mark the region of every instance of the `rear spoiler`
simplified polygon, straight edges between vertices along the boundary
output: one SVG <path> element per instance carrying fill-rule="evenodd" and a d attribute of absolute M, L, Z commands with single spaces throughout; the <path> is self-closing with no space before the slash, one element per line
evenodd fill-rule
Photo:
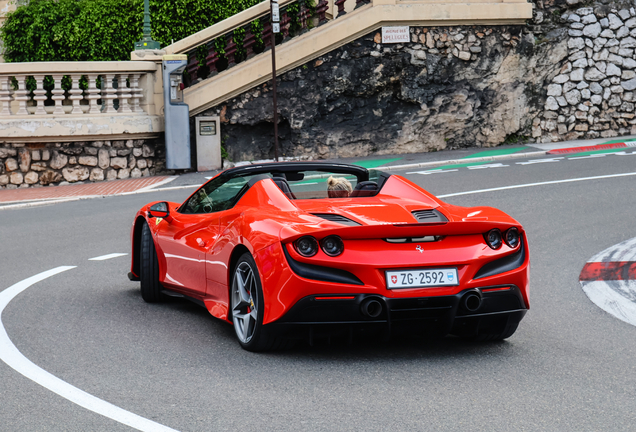
<path fill-rule="evenodd" d="M 507 222 L 487 221 L 451 221 L 439 223 L 391 224 L 352 227 L 348 226 L 334 227 L 335 223 L 322 223 L 320 228 L 299 225 L 293 226 L 286 226 L 281 229 L 280 235 L 282 241 L 292 241 L 305 235 L 316 235 L 322 238 L 331 235 L 337 235 L 344 239 L 363 239 L 396 238 L 432 236 L 443 236 L 485 234 L 492 229 L 499 228 L 502 232 L 512 227 L 516 227 L 523 233 L 522 227 L 517 224 Z"/>

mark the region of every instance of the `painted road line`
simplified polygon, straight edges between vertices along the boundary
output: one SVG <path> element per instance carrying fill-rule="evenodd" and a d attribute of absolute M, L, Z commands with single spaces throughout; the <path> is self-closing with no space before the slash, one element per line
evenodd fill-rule
<path fill-rule="evenodd" d="M 105 255 L 97 257 L 91 258 L 90 257 L 89 261 L 102 261 L 119 257 L 126 256 L 129 254 L 127 253 L 113 253 L 111 254 Z"/>
<path fill-rule="evenodd" d="M 470 166 L 466 167 L 470 170 L 488 169 L 493 168 L 497 168 L 508 167 L 511 165 L 505 165 L 501 163 L 496 163 L 490 164 L 486 164 Z"/>
<path fill-rule="evenodd" d="M 405 173 L 408 174 L 417 174 L 426 175 L 444 173 L 456 172 L 459 170 L 457 169 L 447 169 L 437 168 L 439 169 L 434 169 L 425 171 L 411 172 Z"/>
<path fill-rule="evenodd" d="M 551 150 L 547 152 L 548 155 L 559 154 L 579 153 L 593 151 L 601 151 L 611 149 L 623 148 L 627 148 L 629 146 L 624 142 L 616 142 L 618 143 L 603 144 L 591 146 L 578 147 L 564 148 Z"/>
<path fill-rule="evenodd" d="M 542 182 L 507 186 L 495 188 L 476 190 L 436 196 L 438 198 L 444 198 L 490 192 L 523 188 L 566 183 L 595 180 L 616 178 L 632 176 L 636 176 L 636 171 L 631 173 L 626 173 L 610 175 L 599 176 L 579 178 Z"/>
<path fill-rule="evenodd" d="M 579 277 L 581 287 L 590 300 L 600 308 L 617 318 L 636 327 L 636 238 L 633 238 L 606 249 L 592 257 L 584 266 Z"/>
<path fill-rule="evenodd" d="M 520 148 L 515 148 L 511 149 L 509 148 L 490 150 L 479 152 L 465 157 L 462 159 L 469 159 L 476 158 L 489 157 L 509 155 L 515 154 L 528 149 L 528 147 L 522 147 Z"/>
<path fill-rule="evenodd" d="M 554 158 L 538 159 L 521 162 L 518 162 L 515 164 L 520 165 L 531 165 L 536 164 L 547 163 L 558 162 L 564 159 L 564 157 L 558 157 Z"/>
<path fill-rule="evenodd" d="M 34 364 L 21 353 L 11 341 L 1 320 L 2 313 L 11 300 L 31 286 L 50 277 L 75 268 L 74 266 L 62 266 L 43 272 L 15 284 L 0 293 L 0 359 L 12 368 L 27 378 L 70 401 L 84 408 L 140 431 L 146 431 L 175 432 L 175 430 L 127 411 L 87 393 L 58 378 Z"/>

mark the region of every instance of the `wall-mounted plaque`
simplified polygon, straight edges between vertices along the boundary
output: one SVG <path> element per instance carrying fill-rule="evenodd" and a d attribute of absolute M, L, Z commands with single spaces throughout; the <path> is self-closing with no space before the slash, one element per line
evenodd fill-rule
<path fill-rule="evenodd" d="M 382 27 L 382 43 L 401 43 L 410 42 L 410 26 L 392 26 L 390 27 Z"/>

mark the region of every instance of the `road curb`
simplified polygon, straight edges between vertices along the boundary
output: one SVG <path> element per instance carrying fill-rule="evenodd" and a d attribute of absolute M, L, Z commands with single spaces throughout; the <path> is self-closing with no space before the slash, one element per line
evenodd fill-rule
<path fill-rule="evenodd" d="M 118 193 L 119 194 L 101 195 L 89 195 L 70 198 L 59 198 L 39 201 L 23 203 L 3 205 L 0 205 L 0 211 L 4 210 L 28 208 L 52 204 L 70 202 L 93 199 L 132 195 L 142 194 L 154 192 L 159 192 L 192 188 L 198 187 L 201 185 L 187 185 L 183 186 L 178 186 L 155 189 L 144 188 L 137 191 Z"/>
<path fill-rule="evenodd" d="M 484 157 L 466 158 L 441 161 L 436 161 L 417 163 L 398 165 L 392 165 L 376 168 L 388 171 L 391 170 L 398 170 L 420 168 L 441 166 L 471 163 L 486 162 L 509 159 L 541 156 L 546 155 L 547 151 L 537 151 L 533 152 L 523 152 L 501 155 Z"/>
<path fill-rule="evenodd" d="M 625 143 L 613 143 L 611 144 L 606 144 L 590 146 L 576 147 L 558 149 L 550 150 L 545 154 L 552 155 L 570 154 L 574 153 L 585 152 L 597 151 L 610 150 L 630 147 Z"/>

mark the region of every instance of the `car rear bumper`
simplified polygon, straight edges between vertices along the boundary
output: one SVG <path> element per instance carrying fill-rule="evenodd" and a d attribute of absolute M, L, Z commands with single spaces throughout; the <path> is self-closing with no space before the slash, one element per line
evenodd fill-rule
<path fill-rule="evenodd" d="M 517 286 L 507 285 L 464 290 L 454 295 L 433 297 L 391 298 L 373 294 L 361 294 L 313 295 L 302 298 L 280 319 L 269 325 L 285 332 L 302 334 L 310 329 L 321 331 L 340 328 L 367 327 L 375 327 L 386 330 L 390 333 L 417 333 L 438 335 L 455 334 L 461 336 L 476 335 L 479 329 L 505 320 L 510 324 L 518 324 L 527 312 L 521 292 Z"/>

